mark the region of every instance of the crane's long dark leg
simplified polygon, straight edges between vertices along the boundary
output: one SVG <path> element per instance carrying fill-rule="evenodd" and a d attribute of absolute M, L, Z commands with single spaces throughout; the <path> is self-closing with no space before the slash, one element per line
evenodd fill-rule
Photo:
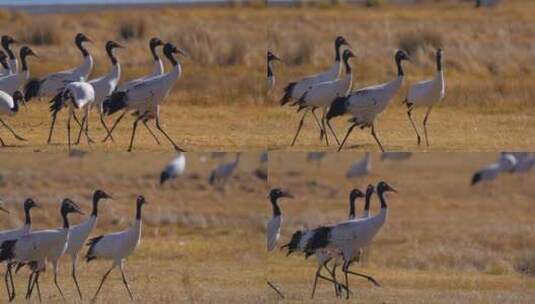
<path fill-rule="evenodd" d="M 67 126 L 68 142 L 68 146 L 69 152 L 71 149 L 71 135 L 70 137 L 71 131 L 71 122 L 72 112 L 69 108 L 69 114 L 67 122 Z"/>
<path fill-rule="evenodd" d="M 409 108 L 407 112 L 408 117 L 415 132 L 417 136 L 417 144 L 420 145 L 421 141 L 421 139 L 419 133 L 415 124 L 413 120 L 411 115 L 413 108 L 409 106 Z"/>
<path fill-rule="evenodd" d="M 4 127 L 6 127 L 13 135 L 17 140 L 22 141 L 26 141 L 28 140 L 24 138 L 15 133 L 13 129 L 6 123 L 1 119 L 0 120 L 0 121 Z"/>
<path fill-rule="evenodd" d="M 306 114 L 310 111 L 307 108 L 304 113 L 299 123 L 298 128 L 294 137 L 292 141 L 291 146 L 294 146 L 295 143 L 302 128 Z"/>
<path fill-rule="evenodd" d="M 0 145 L 3 147 L 7 146 L 6 145 L 4 141 L 3 141 L 1 137 L 0 138 Z"/>
<path fill-rule="evenodd" d="M 320 265 L 319 265 L 315 274 L 315 276 L 313 286 L 311 297 L 313 300 L 316 289 L 318 278 L 320 275 L 321 270 L 324 266 L 324 264 Z"/>
<path fill-rule="evenodd" d="M 375 285 L 377 287 L 381 287 L 381 285 L 372 277 L 371 276 L 360 273 L 349 271 L 351 270 L 346 270 L 345 272 L 349 274 L 356 275 L 354 276 L 359 276 L 365 278 Z"/>
<path fill-rule="evenodd" d="M 39 285 L 39 280 L 40 272 L 38 272 L 36 276 L 34 285 L 36 286 L 38 294 L 39 302 L 42 302 L 41 293 Z"/>
<path fill-rule="evenodd" d="M 143 120 L 143 123 L 146 128 L 148 131 L 150 133 L 157 143 L 159 145 L 161 144 L 159 140 L 156 135 L 155 135 L 147 124 L 147 120 Z"/>
<path fill-rule="evenodd" d="M 85 114 L 82 120 L 82 121 L 78 134 L 77 138 L 75 142 L 75 145 L 78 145 L 80 142 L 81 137 L 83 130 L 84 132 L 84 127 L 87 122 L 87 114 Z"/>
<path fill-rule="evenodd" d="M 333 265 L 332 272 L 327 266 L 327 264 L 325 267 L 329 273 L 330 273 L 332 277 L 335 282 L 338 282 L 336 278 L 336 266 L 337 268 L 336 261 Z M 334 283 L 335 293 L 336 297 L 339 297 L 341 292 L 341 288 L 339 283 L 335 284 Z"/>
<path fill-rule="evenodd" d="M 159 131 L 164 135 L 173 146 L 176 151 L 185 152 L 185 150 L 181 149 L 168 135 L 161 127 L 160 125 L 159 112 L 157 109 L 156 114 L 156 126 Z"/>
<path fill-rule="evenodd" d="M 432 106 L 431 105 L 428 109 L 424 118 L 423 125 L 424 131 L 424 135 L 426 143 L 426 146 L 429 146 L 427 131 L 427 123 L 430 112 L 432 108 Z"/>
<path fill-rule="evenodd" d="M 340 145 L 340 143 L 337 137 L 336 132 L 335 132 L 333 127 L 331 126 L 330 121 L 325 119 L 326 121 L 327 126 L 328 126 L 332 133 L 338 145 Z"/>
<path fill-rule="evenodd" d="M 114 263 L 111 267 L 104 275 L 96 292 L 92 300 L 92 302 L 94 302 L 100 291 L 103 285 L 103 284 L 107 278 L 110 273 L 116 266 Z"/>
<path fill-rule="evenodd" d="M 81 300 L 83 299 L 81 291 L 77 280 L 76 273 L 76 258 L 73 258 L 72 265 L 72 277 L 75 283 L 80 299 Z"/>
<path fill-rule="evenodd" d="M 381 143 L 376 135 L 374 125 L 373 123 L 371 126 L 371 134 L 374 138 L 379 146 L 382 152 L 386 152 L 385 151 Z"/>
<path fill-rule="evenodd" d="M 357 125 L 357 123 L 354 123 L 354 124 L 350 126 L 343 140 L 338 149 L 338 152 L 342 149 L 348 137 L 352 131 Z"/>
<path fill-rule="evenodd" d="M 133 295 L 130 289 L 127 281 L 126 278 L 124 271 L 124 267 L 123 263 L 121 263 L 120 268 L 121 273 L 123 282 L 129 294 L 131 300 L 133 301 L 134 299 Z"/>
<path fill-rule="evenodd" d="M 57 281 L 57 262 L 53 265 L 54 271 L 54 283 L 63 299 L 65 299 L 64 295 Z"/>
<path fill-rule="evenodd" d="M 31 293 L 32 288 L 33 290 L 33 285 L 34 281 L 33 278 L 35 274 L 36 273 L 32 271 L 29 277 L 28 281 L 27 292 L 25 297 L 28 301 L 30 299 Z"/>
<path fill-rule="evenodd" d="M 53 112 L 52 114 L 52 118 L 51 125 L 49 131 L 49 135 L 47 140 L 47 144 L 50 144 L 52 139 L 53 132 L 56 120 L 58 112 Z"/>
<path fill-rule="evenodd" d="M 11 273 L 11 263 L 8 262 L 6 266 L 6 271 L 4 279 L 5 279 L 6 290 L 8 295 L 9 302 L 10 302 L 14 299 L 15 295 L 15 293 L 13 281 Z M 9 279 L 11 276 L 11 285 L 10 287 Z"/>
<path fill-rule="evenodd" d="M 334 130 L 330 124 L 329 122 L 326 122 L 326 118 L 327 108 L 324 108 L 323 110 L 322 121 L 323 129 L 325 130 L 325 134 L 327 134 L 326 131 L 326 126 L 325 126 L 327 123 L 327 127 L 328 126 L 336 141 L 339 146 L 340 144 L 340 143 Z"/>
<path fill-rule="evenodd" d="M 321 123 L 316 114 L 315 111 L 317 108 L 313 107 L 315 108 L 312 108 L 312 113 L 318 126 L 320 130 L 320 140 L 323 140 L 324 135 L 325 136 L 325 140 L 327 147 L 329 144 L 328 137 L 323 124 Z"/>
<path fill-rule="evenodd" d="M 127 151 L 130 152 L 132 151 L 135 134 L 137 127 L 138 122 L 143 119 L 143 116 L 145 115 L 140 115 L 142 116 L 137 117 L 134 122 L 133 125 L 132 133 L 129 147 Z"/>
<path fill-rule="evenodd" d="M 282 299 L 284 299 L 284 296 L 280 290 L 279 292 L 279 289 L 274 286 L 270 281 L 267 281 L 268 286 L 272 288 L 281 298 Z"/>
<path fill-rule="evenodd" d="M 112 141 L 112 142 L 116 142 L 115 141 L 112 135 L 111 134 L 111 133 L 104 120 L 102 112 L 98 112 L 100 113 L 100 121 L 102 125 L 106 131 L 107 132 L 107 136 L 109 136 Z"/>
<path fill-rule="evenodd" d="M 117 119 L 112 126 L 112 127 L 109 131 L 107 136 L 102 140 L 102 142 L 106 142 L 108 138 L 111 138 L 113 132 L 116 127 L 122 119 L 126 114 L 126 111 L 124 111 Z"/>
<path fill-rule="evenodd" d="M 13 277 L 12 273 L 12 269 L 13 263 L 8 263 L 7 267 L 8 267 L 9 278 L 11 283 L 11 290 L 12 292 L 10 297 L 10 301 L 11 301 L 15 298 L 16 294 L 16 292 Z"/>

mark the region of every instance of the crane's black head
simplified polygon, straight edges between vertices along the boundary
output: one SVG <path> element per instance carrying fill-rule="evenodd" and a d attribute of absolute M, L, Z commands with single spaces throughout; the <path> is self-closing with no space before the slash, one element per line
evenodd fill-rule
<path fill-rule="evenodd" d="M 23 58 L 27 57 L 28 56 L 33 56 L 39 58 L 38 56 L 30 47 L 26 46 L 22 46 L 20 50 L 20 57 Z"/>
<path fill-rule="evenodd" d="M 187 54 L 183 51 L 172 44 L 170 43 L 165 43 L 163 50 L 164 54 L 168 57 L 172 55 L 170 54 L 180 54 L 184 56 L 187 56 Z"/>
<path fill-rule="evenodd" d="M 105 47 L 108 52 L 110 52 L 112 49 L 117 48 L 123 48 L 125 47 L 120 44 L 114 41 L 111 40 L 107 42 Z"/>
<path fill-rule="evenodd" d="M 164 43 L 160 38 L 156 37 L 152 38 L 151 37 L 149 44 L 151 50 L 155 49 L 157 46 L 161 46 L 165 44 Z"/>
<path fill-rule="evenodd" d="M 70 199 L 68 198 L 66 198 L 62 201 L 61 212 L 64 216 L 65 215 L 69 213 L 75 213 L 84 214 L 81 210 L 81 208 L 74 202 Z"/>
<path fill-rule="evenodd" d="M 355 56 L 353 52 L 351 50 L 347 49 L 345 51 L 344 49 L 343 58 L 344 62 L 347 62 L 350 58 L 354 58 Z"/>
<path fill-rule="evenodd" d="M 267 61 L 269 62 L 273 61 L 277 60 L 275 61 L 280 61 L 280 58 L 279 58 L 271 52 L 269 50 L 267 53 Z"/>
<path fill-rule="evenodd" d="M 361 198 L 364 197 L 364 193 L 362 193 L 359 189 L 355 188 L 350 192 L 350 199 L 351 201 L 355 201 L 357 198 Z"/>
<path fill-rule="evenodd" d="M 105 191 L 99 189 L 95 191 L 93 196 L 94 200 L 99 201 L 97 200 L 104 199 L 113 199 L 113 197 L 105 192 Z"/>
<path fill-rule="evenodd" d="M 30 210 L 30 209 L 35 207 L 39 208 L 40 207 L 33 199 L 29 198 L 27 198 L 24 202 L 24 210 L 26 211 Z"/>
<path fill-rule="evenodd" d="M 384 181 L 380 181 L 377 185 L 377 191 L 378 193 L 391 192 L 398 192 Z"/>
<path fill-rule="evenodd" d="M 5 212 L 9 214 L 9 211 L 2 206 L 4 206 L 4 202 L 1 198 L 0 200 L 0 211 L 1 211 Z"/>
<path fill-rule="evenodd" d="M 347 101 L 347 97 L 337 97 L 331 104 L 327 113 L 326 116 L 327 121 L 329 121 L 333 118 L 335 117 L 344 115 L 347 111 L 348 110 Z"/>
<path fill-rule="evenodd" d="M 19 42 L 10 36 L 8 35 L 3 35 L 1 39 L 1 42 L 3 46 L 9 46 L 9 45 L 14 43 L 18 43 Z"/>
<path fill-rule="evenodd" d="M 338 36 L 335 40 L 335 44 L 337 48 L 343 45 L 345 45 L 351 47 L 350 45 L 344 37 L 340 36 Z"/>
<path fill-rule="evenodd" d="M 370 197 L 374 192 L 374 190 L 375 190 L 373 185 L 371 184 L 370 183 L 367 187 L 366 192 L 366 197 Z"/>
<path fill-rule="evenodd" d="M 136 200 L 137 206 L 141 207 L 142 206 L 146 204 L 147 204 L 149 203 L 145 200 L 144 196 L 140 195 L 139 194 Z"/>
<path fill-rule="evenodd" d="M 400 62 L 404 60 L 410 61 L 410 58 L 406 52 L 402 50 L 397 50 L 395 54 L 395 58 L 396 62 Z"/>
<path fill-rule="evenodd" d="M 85 34 L 82 33 L 78 33 L 75 37 L 75 42 L 77 45 L 81 45 L 84 42 L 92 42 L 92 40 L 88 38 Z"/>
<path fill-rule="evenodd" d="M 289 198 L 293 198 L 294 196 L 290 193 L 286 191 L 284 191 L 278 188 L 275 188 L 270 191 L 269 196 L 271 200 L 277 200 L 278 198 L 282 198 L 284 197 Z"/>

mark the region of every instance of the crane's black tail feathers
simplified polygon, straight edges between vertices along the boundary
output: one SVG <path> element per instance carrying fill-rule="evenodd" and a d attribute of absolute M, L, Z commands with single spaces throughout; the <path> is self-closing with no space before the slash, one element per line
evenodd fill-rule
<path fill-rule="evenodd" d="M 102 106 L 103 108 L 103 113 L 106 115 L 111 115 L 120 110 L 126 107 L 126 92 L 124 91 L 114 91 L 109 97 L 105 99 Z"/>
<path fill-rule="evenodd" d="M 89 246 L 87 253 L 85 257 L 86 258 L 86 262 L 90 262 L 91 260 L 96 259 L 96 256 L 94 255 L 94 251 L 96 244 L 105 236 L 103 235 L 96 237 L 90 239 L 86 244 L 86 246 Z"/>
<path fill-rule="evenodd" d="M 0 263 L 14 258 L 14 250 L 17 240 L 5 240 L 0 246 Z"/>
<path fill-rule="evenodd" d="M 476 184 L 481 181 L 482 177 L 483 176 L 479 173 L 475 173 L 473 177 L 471 183 L 472 186 Z"/>
<path fill-rule="evenodd" d="M 315 253 L 316 250 L 327 247 L 328 246 L 330 237 L 331 229 L 330 227 L 323 227 L 323 226 L 315 229 L 313 234 L 311 238 L 308 240 L 306 245 L 304 251 L 307 257 Z"/>
<path fill-rule="evenodd" d="M 280 101 L 281 106 L 285 105 L 287 103 L 291 100 L 294 88 L 297 83 L 295 82 L 290 82 L 284 89 L 284 94 Z"/>
<path fill-rule="evenodd" d="M 297 230 L 292 236 L 290 241 L 286 244 L 282 246 L 281 247 L 280 249 L 288 248 L 287 256 L 298 250 L 298 247 L 303 235 L 303 233 L 301 230 Z"/>
<path fill-rule="evenodd" d="M 60 92 L 54 96 L 49 102 L 50 104 L 49 108 L 52 115 L 54 115 L 60 111 L 62 109 L 63 105 L 63 92 Z"/>
<path fill-rule="evenodd" d="M 31 99 L 38 96 L 40 88 L 44 80 L 40 80 L 36 78 L 32 78 L 25 84 L 24 89 L 24 98 L 26 102 L 30 101 L 30 99 Z"/>

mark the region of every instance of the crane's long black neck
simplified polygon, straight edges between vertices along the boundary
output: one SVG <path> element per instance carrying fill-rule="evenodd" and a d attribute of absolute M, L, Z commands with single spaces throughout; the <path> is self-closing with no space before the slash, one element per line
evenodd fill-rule
<path fill-rule="evenodd" d="M 350 205 L 349 212 L 349 218 L 355 218 L 356 214 L 355 216 L 355 202 L 356 198 L 350 197 L 349 204 Z"/>
<path fill-rule="evenodd" d="M 273 72 L 271 66 L 271 62 L 268 58 L 267 65 L 267 75 L 268 77 L 272 77 L 273 76 Z"/>
<path fill-rule="evenodd" d="M 83 42 L 81 41 L 77 41 L 76 44 L 78 48 L 81 52 L 84 58 L 88 56 L 89 56 L 89 52 L 87 50 L 83 45 Z"/>
<path fill-rule="evenodd" d="M 9 68 L 9 66 L 5 58 L 5 56 L 3 60 L 0 60 L 0 63 L 4 69 L 8 70 Z"/>
<path fill-rule="evenodd" d="M 8 55 L 8 56 L 11 60 L 15 59 L 15 56 L 13 52 L 10 48 L 10 44 L 8 43 L 2 43 L 2 46 Z"/>
<path fill-rule="evenodd" d="M 141 220 L 142 208 L 142 204 L 137 204 L 136 211 L 136 220 Z"/>
<path fill-rule="evenodd" d="M 438 72 L 441 72 L 442 70 L 442 56 L 440 55 L 438 55 L 436 59 L 437 69 Z"/>
<path fill-rule="evenodd" d="M 282 214 L 279 206 L 277 200 L 277 198 L 271 198 L 271 202 L 273 209 L 273 216 L 280 216 Z"/>
<path fill-rule="evenodd" d="M 25 225 L 31 225 L 31 220 L 30 209 L 32 208 L 28 208 L 26 207 L 24 211 L 25 211 Z"/>
<path fill-rule="evenodd" d="M 106 49 L 107 53 L 107 54 L 112 64 L 113 65 L 115 66 L 116 65 L 118 61 L 116 57 L 115 57 L 113 53 L 113 49 L 112 48 L 108 48 Z"/>
<path fill-rule="evenodd" d="M 378 197 L 379 195 L 381 209 L 387 209 L 387 206 L 386 201 L 384 197 L 384 191 L 380 190 L 378 192 Z"/>
<path fill-rule="evenodd" d="M 150 48 L 152 56 L 154 61 L 158 61 L 160 59 L 156 51 L 156 47 L 158 46 L 154 45 L 151 45 Z"/>
<path fill-rule="evenodd" d="M 166 53 L 165 55 L 172 64 L 173 66 L 177 66 L 178 65 L 178 61 L 175 58 L 172 53 Z"/>
<path fill-rule="evenodd" d="M 373 194 L 373 192 L 368 192 L 370 193 L 366 193 L 365 204 L 364 210 L 365 212 L 369 210 L 370 208 L 371 198 Z"/>
<path fill-rule="evenodd" d="M 401 62 L 401 59 L 397 58 L 396 59 L 396 63 L 398 72 L 398 76 L 404 76 L 404 73 Z"/>
<path fill-rule="evenodd" d="M 69 226 L 69 221 L 67 216 L 67 212 L 63 211 L 62 212 L 63 224 L 63 228 L 68 229 L 69 229 L 70 225 Z"/>
<path fill-rule="evenodd" d="M 27 54 L 23 54 L 22 56 L 21 54 L 21 61 L 22 67 L 22 71 L 26 71 L 28 70 L 27 59 Z"/>
<path fill-rule="evenodd" d="M 344 60 L 344 62 L 346 70 L 346 74 L 349 74 L 347 75 L 351 74 L 351 67 L 349 63 L 349 58 L 348 58 Z"/>
<path fill-rule="evenodd" d="M 91 215 L 97 217 L 98 215 L 98 204 L 100 199 L 97 197 L 93 197 L 93 200 L 92 211 Z"/>
<path fill-rule="evenodd" d="M 341 57 L 340 52 L 341 45 L 336 43 L 335 44 L 335 48 L 334 46 L 335 52 L 335 60 L 336 62 L 340 62 Z"/>

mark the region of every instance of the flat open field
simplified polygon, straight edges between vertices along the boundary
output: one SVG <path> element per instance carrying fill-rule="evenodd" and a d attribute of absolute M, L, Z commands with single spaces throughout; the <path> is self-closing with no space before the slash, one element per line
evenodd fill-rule
<path fill-rule="evenodd" d="M 520 1 L 505 1 L 494 9 L 475 9 L 472 2 L 446 1 L 413 5 L 387 5 L 370 9 L 347 6 L 330 7 L 271 8 L 268 29 L 268 48 L 282 59 L 283 63 L 274 63 L 277 86 L 270 99 L 273 106 L 266 114 L 270 129 L 276 129 L 269 141 L 270 148 L 286 149 L 290 144 L 301 116 L 290 108 L 277 106 L 287 83 L 325 70 L 334 62 L 333 40 L 338 35 L 342 35 L 350 42 L 357 57 L 351 61 L 353 68 L 353 89 L 391 81 L 396 73 L 393 55 L 397 48 L 408 51 L 412 61 L 403 64 L 406 74 L 405 85 L 384 112 L 376 121 L 376 130 L 387 150 L 491 151 L 503 149 L 529 150 L 534 146 L 535 118 L 534 103 L 535 63 L 533 53 L 535 30 L 535 2 Z M 444 49 L 446 93 L 445 99 L 430 114 L 428 126 L 431 147 L 417 146 L 414 132 L 407 118 L 405 106 L 401 105 L 409 84 L 435 76 L 434 49 L 440 46 Z M 294 150 L 312 150 L 325 149 L 311 115 L 310 114 Z M 355 130 L 346 147 L 361 150 L 373 150 L 378 149 L 368 130 L 362 131 Z M 346 117 L 333 120 L 339 137 L 343 137 L 349 125 Z M 423 109 L 413 111 L 413 116 L 422 133 Z"/>
<path fill-rule="evenodd" d="M 23 219 L 20 205 L 27 196 L 33 198 L 44 207 L 33 211 L 34 230 L 60 226 L 59 200 L 67 196 L 79 204 L 87 214 L 91 212 L 90 202 L 93 191 L 100 187 L 115 198 L 100 204 L 97 228 L 93 235 L 121 230 L 129 226 L 134 216 L 136 195 L 143 194 L 149 203 L 144 207 L 142 237 L 141 244 L 126 263 L 126 273 L 137 303 L 210 303 L 239 301 L 251 303 L 260 301 L 265 296 L 263 272 L 259 271 L 264 265 L 262 225 L 266 217 L 257 210 L 265 211 L 266 182 L 251 176 L 251 171 L 258 167 L 259 153 L 244 153 L 234 178 L 230 180 L 224 191 L 213 189 L 207 182 L 209 172 L 221 161 L 209 158 L 205 163 L 199 160 L 200 154 L 188 153 L 186 175 L 162 187 L 158 186 L 159 172 L 173 155 L 161 153 L 137 153 L 91 154 L 81 158 L 47 153 L 36 154 L 23 153 L 0 156 L 0 194 L 11 214 L 1 213 L 0 229 L 20 226 Z M 95 292 L 101 277 L 109 266 L 109 262 L 99 261 L 88 263 L 79 260 L 78 277 L 86 302 Z M 99 303 L 128 303 L 128 296 L 118 272 L 112 272 L 99 297 Z M 75 303 L 78 298 L 74 284 L 70 276 L 70 259 L 64 256 L 60 263 L 60 283 L 69 303 Z M 44 303 L 61 302 L 52 280 L 51 267 L 40 280 Z M 23 303 L 28 270 L 21 270 L 15 277 L 18 295 L 17 302 Z M 2 282 L 0 297 L 4 302 L 6 295 Z M 76 215 L 72 221 L 77 223 L 86 217 Z M 227 155 L 226 161 L 231 161 L 235 156 Z"/>
<path fill-rule="evenodd" d="M 535 207 L 533 203 L 535 175 L 502 175 L 490 184 L 470 187 L 469 183 L 473 172 L 496 159 L 497 155 L 493 153 L 418 153 L 406 161 L 379 160 L 379 154 L 372 154 L 372 174 L 355 181 L 345 180 L 345 173 L 351 163 L 361 158 L 360 154 L 350 153 L 328 154 L 319 165 L 307 162 L 305 153 L 271 152 L 269 185 L 286 187 L 296 197 L 281 202 L 284 218 L 280 244 L 284 244 L 297 229 L 339 222 L 347 217 L 349 191 L 353 186 L 364 190 L 367 184 L 384 180 L 397 189 L 398 193 L 389 193 L 387 197 L 389 210 L 388 219 L 366 254 L 362 265 L 353 265 L 354 270 L 370 274 L 385 287 L 377 288 L 360 278 L 350 278 L 354 302 L 375 303 L 532 303 L 535 299 L 535 278 L 528 265 L 533 265 L 535 243 L 533 214 Z M 302 255 L 294 254 L 287 258 L 282 252 L 273 252 L 268 261 L 268 278 L 284 292 L 289 302 L 309 302 L 317 262 L 313 256 L 307 262 Z M 332 285 L 320 281 L 315 297 L 316 303 L 331 303 L 335 297 Z M 372 200 L 372 214 L 378 210 L 378 198 Z M 361 199 L 357 204 L 357 211 L 363 210 L 363 203 Z M 272 301 L 278 297 L 274 292 L 270 291 Z"/>

